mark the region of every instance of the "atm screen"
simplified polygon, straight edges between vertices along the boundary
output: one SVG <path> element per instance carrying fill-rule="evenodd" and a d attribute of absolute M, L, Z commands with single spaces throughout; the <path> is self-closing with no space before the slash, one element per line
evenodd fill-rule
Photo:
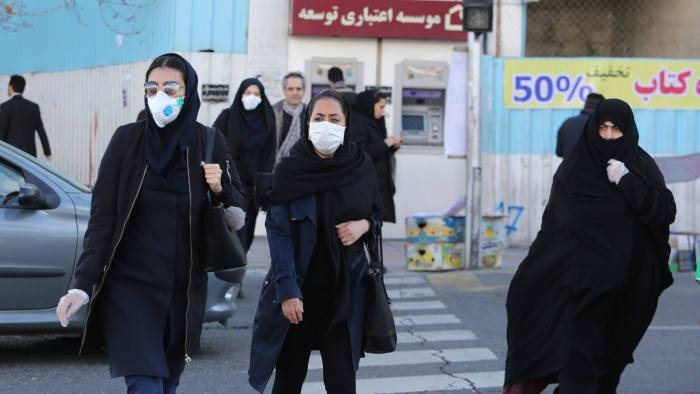
<path fill-rule="evenodd" d="M 420 115 L 402 115 L 402 130 L 418 130 L 422 131 L 425 130 L 425 120 L 424 116 Z"/>

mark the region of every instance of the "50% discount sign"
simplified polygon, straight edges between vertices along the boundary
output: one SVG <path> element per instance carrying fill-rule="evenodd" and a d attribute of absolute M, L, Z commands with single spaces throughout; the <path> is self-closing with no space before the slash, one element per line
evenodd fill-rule
<path fill-rule="evenodd" d="M 512 88 L 505 90 L 510 93 L 507 97 L 511 107 L 537 107 L 542 105 L 553 106 L 569 107 L 573 105 L 577 106 L 585 101 L 587 95 L 595 91 L 594 87 L 590 84 L 586 83 L 585 76 L 581 74 L 572 76 L 564 74 L 560 74 L 555 76 L 546 74 L 537 75 L 527 74 L 514 74 L 512 81 Z"/>

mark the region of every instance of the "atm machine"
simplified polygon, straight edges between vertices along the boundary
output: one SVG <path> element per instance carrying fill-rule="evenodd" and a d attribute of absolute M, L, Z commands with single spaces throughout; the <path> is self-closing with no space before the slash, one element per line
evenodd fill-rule
<path fill-rule="evenodd" d="M 306 89 L 308 97 L 304 97 L 307 102 L 311 96 L 316 94 L 325 89 L 329 89 L 327 74 L 329 68 L 336 66 L 342 69 L 343 71 L 346 84 L 357 92 L 364 91 L 364 85 L 362 82 L 362 72 L 363 64 L 357 58 L 320 58 L 314 57 L 305 61 L 305 73 L 307 77 L 307 85 Z"/>
<path fill-rule="evenodd" d="M 396 65 L 396 82 L 393 96 L 394 116 L 395 121 L 393 127 L 394 135 L 403 138 L 405 145 L 428 146 L 442 146 L 444 138 L 443 134 L 445 105 L 445 94 L 448 81 L 448 63 L 440 61 L 416 61 L 406 60 Z"/>

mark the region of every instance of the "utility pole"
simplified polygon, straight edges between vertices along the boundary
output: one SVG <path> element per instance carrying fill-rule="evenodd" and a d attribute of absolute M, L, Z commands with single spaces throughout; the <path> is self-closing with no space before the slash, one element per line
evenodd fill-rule
<path fill-rule="evenodd" d="M 467 31 L 468 53 L 468 149 L 466 164 L 467 190 L 465 194 L 466 203 L 465 214 L 468 218 L 468 225 L 465 232 L 465 254 L 469 259 L 468 269 L 479 269 L 479 251 L 481 219 L 481 175 L 480 144 L 480 62 L 482 54 L 480 35 L 484 32 L 492 32 L 493 10 L 493 0 L 463 0 L 463 29 Z"/>
<path fill-rule="evenodd" d="M 467 192 L 467 203 L 465 211 L 468 218 L 468 238 L 469 262 L 468 269 L 477 269 L 479 265 L 479 249 L 481 218 L 481 172 L 480 149 L 480 120 L 479 115 L 480 105 L 480 70 L 481 44 L 478 32 L 468 32 L 468 100 L 468 146 L 469 150 L 466 161 L 468 185 Z"/>

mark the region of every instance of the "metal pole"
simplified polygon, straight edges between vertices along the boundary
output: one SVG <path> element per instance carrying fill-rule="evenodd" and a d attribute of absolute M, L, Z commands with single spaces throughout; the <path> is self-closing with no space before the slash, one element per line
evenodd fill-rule
<path fill-rule="evenodd" d="M 480 73 L 481 43 L 477 33 L 469 32 L 468 36 L 469 44 L 469 98 L 468 107 L 469 152 L 467 163 L 467 170 L 470 174 L 469 193 L 469 224 L 469 269 L 477 269 L 479 265 L 479 248 L 481 213 L 481 173 L 480 150 L 480 122 L 479 115 L 480 93 Z"/>

